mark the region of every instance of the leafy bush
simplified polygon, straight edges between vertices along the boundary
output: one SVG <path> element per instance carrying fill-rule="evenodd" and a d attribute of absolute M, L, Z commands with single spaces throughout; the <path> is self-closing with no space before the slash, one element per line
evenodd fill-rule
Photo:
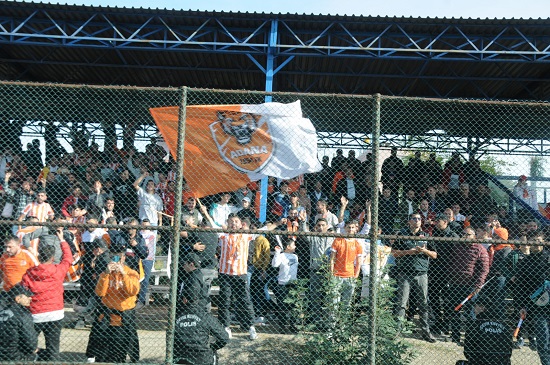
<path fill-rule="evenodd" d="M 293 306 L 293 319 L 298 332 L 298 339 L 291 344 L 296 355 L 296 363 L 323 365 L 343 365 L 366 364 L 369 344 L 368 325 L 369 320 L 367 303 L 363 300 L 354 300 L 350 306 L 341 302 L 336 302 L 335 297 L 339 288 L 326 268 L 324 272 L 325 279 L 323 286 L 324 298 L 318 298 L 315 311 L 320 311 L 324 319 L 319 323 L 313 323 L 314 313 L 308 312 L 308 280 L 299 280 L 285 301 Z M 392 296 L 395 290 L 393 284 L 389 280 L 377 281 L 378 289 L 377 307 L 375 311 L 376 319 L 376 342 L 375 355 L 377 364 L 391 365 L 403 365 L 410 364 L 415 356 L 412 345 L 399 337 L 397 320 L 393 314 Z M 360 288 L 360 282 L 356 285 Z"/>

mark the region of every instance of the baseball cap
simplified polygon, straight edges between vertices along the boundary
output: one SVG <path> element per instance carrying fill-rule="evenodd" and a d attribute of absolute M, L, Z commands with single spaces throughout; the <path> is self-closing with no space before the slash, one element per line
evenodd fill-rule
<path fill-rule="evenodd" d="M 522 175 L 518 178 L 520 179 L 518 180 L 525 181 L 528 179 L 526 175 Z"/>
<path fill-rule="evenodd" d="M 436 216 L 436 220 L 442 220 L 448 222 L 449 222 L 449 217 L 446 215 L 442 213 L 440 213 Z"/>
<path fill-rule="evenodd" d="M 242 201 L 246 201 L 250 203 L 251 201 L 252 200 L 248 197 L 243 197 Z"/>

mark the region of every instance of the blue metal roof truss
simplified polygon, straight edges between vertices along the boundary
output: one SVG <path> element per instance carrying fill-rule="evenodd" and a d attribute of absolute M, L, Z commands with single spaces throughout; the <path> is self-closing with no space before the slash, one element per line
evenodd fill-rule
<path fill-rule="evenodd" d="M 356 21 L 317 21 L 315 27 L 304 27 L 302 22 L 275 17 L 266 17 L 262 20 L 262 15 L 249 15 L 253 21 L 245 23 L 251 26 L 236 25 L 231 16 L 215 14 L 209 16 L 183 13 L 176 18 L 172 15 L 152 15 L 154 11 L 145 12 L 140 23 L 121 22 L 119 14 L 109 12 L 108 8 L 100 11 L 81 11 L 78 17 L 61 19 L 46 9 L 39 9 L 23 18 L 0 16 L 0 43 L 21 43 L 39 46 L 90 47 L 117 49 L 239 53 L 251 56 L 272 53 L 276 56 L 286 56 L 376 58 L 391 58 L 425 60 L 443 60 L 507 62 L 550 62 L 550 36 L 529 31 L 535 28 L 523 25 L 492 23 L 484 27 L 481 22 L 475 25 L 467 23 L 441 24 L 437 27 L 430 26 L 430 32 L 421 32 L 411 29 L 402 21 L 381 18 L 375 26 L 376 30 L 366 30 Z"/>

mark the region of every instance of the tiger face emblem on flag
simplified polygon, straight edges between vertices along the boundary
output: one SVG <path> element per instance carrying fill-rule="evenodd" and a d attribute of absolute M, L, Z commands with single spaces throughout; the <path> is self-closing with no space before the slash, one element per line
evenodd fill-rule
<path fill-rule="evenodd" d="M 272 137 L 267 119 L 258 114 L 238 112 L 217 111 L 217 120 L 209 125 L 215 143 L 222 158 L 237 170 L 244 173 L 248 173 L 252 172 L 257 173 L 271 160 L 275 147 Z"/>

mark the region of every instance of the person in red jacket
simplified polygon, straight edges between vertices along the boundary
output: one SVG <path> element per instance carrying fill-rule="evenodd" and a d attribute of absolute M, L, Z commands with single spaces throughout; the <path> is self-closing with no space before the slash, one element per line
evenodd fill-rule
<path fill-rule="evenodd" d="M 58 361 L 59 357 L 60 336 L 64 314 L 64 302 L 63 297 L 64 291 L 63 282 L 69 268 L 73 260 L 72 254 L 68 243 L 64 240 L 62 228 L 60 228 L 55 232 L 60 241 L 62 253 L 62 261 L 58 264 L 53 264 L 55 249 L 53 245 L 41 244 L 38 245 L 38 260 L 40 264 L 27 270 L 22 279 L 21 283 L 34 294 L 29 308 L 32 315 L 37 334 L 44 333 L 46 348 L 38 351 L 38 361 Z"/>
<path fill-rule="evenodd" d="M 66 197 L 62 205 L 61 211 L 64 216 L 68 218 L 69 218 L 73 217 L 69 210 L 69 207 L 73 206 L 79 203 L 80 202 L 85 202 L 84 203 L 88 200 L 87 197 L 82 194 L 82 188 L 78 185 L 74 185 L 73 187 L 72 194 Z"/>

